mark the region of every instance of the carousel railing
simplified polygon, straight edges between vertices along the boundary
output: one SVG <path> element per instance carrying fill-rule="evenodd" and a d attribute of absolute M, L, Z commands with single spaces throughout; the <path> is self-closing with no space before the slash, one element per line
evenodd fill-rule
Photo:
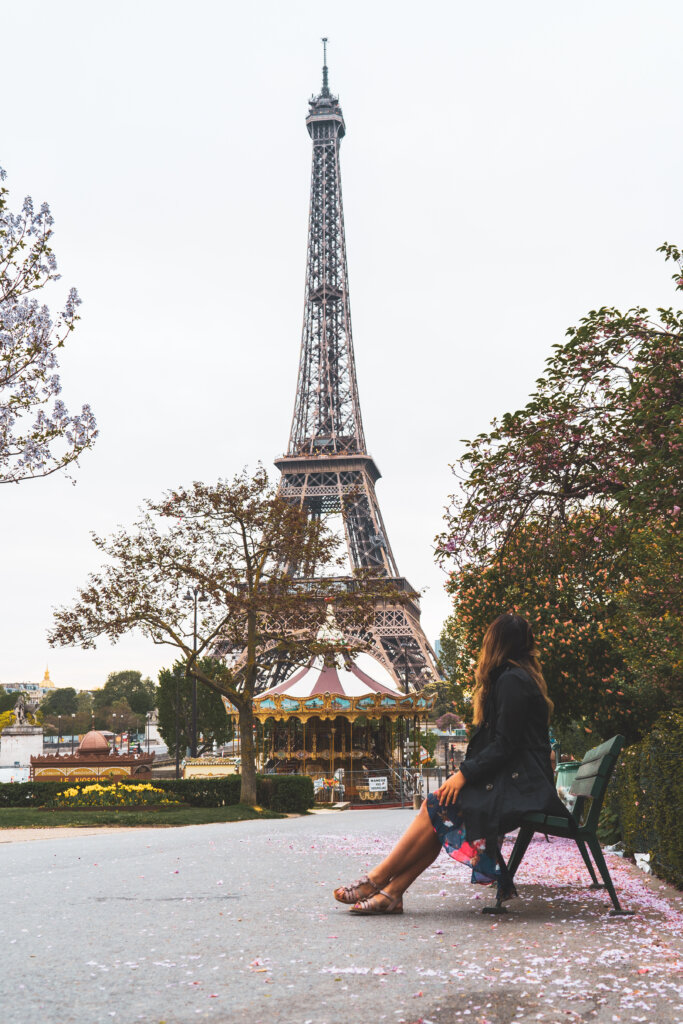
<path fill-rule="evenodd" d="M 397 765 L 393 766 L 386 763 L 378 766 L 376 762 L 373 767 L 357 771 L 339 769 L 332 775 L 321 775 L 313 780 L 316 803 L 320 804 L 342 802 L 347 802 L 354 806 L 365 806 L 369 807 L 381 805 L 406 806 L 412 805 L 414 794 L 420 791 L 420 786 L 416 781 L 414 773 Z"/>
<path fill-rule="evenodd" d="M 415 795 L 421 795 L 424 788 L 420 773 L 411 768 L 399 765 L 395 762 L 392 764 L 385 762 L 385 767 L 387 771 L 391 773 L 394 783 L 393 787 L 395 792 L 400 795 L 402 805 L 412 803 Z"/>
<path fill-rule="evenodd" d="M 389 805 L 412 806 L 416 795 L 421 798 L 426 795 L 424 779 L 413 769 L 389 762 L 375 753 L 366 756 L 363 768 L 351 771 L 344 768 L 326 771 L 320 764 L 306 764 L 291 758 L 269 759 L 265 768 L 265 774 L 309 774 L 313 781 L 315 802 L 319 805 L 347 802 L 354 806 L 368 806 Z"/>

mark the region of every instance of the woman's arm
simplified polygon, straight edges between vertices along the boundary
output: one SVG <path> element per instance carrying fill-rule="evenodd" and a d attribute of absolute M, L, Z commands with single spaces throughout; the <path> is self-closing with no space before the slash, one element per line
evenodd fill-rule
<path fill-rule="evenodd" d="M 468 782 L 478 782 L 493 776 L 522 747 L 529 704 L 529 693 L 523 680 L 515 672 L 507 671 L 501 675 L 496 683 L 495 701 L 496 715 L 493 725 L 494 738 L 477 756 L 463 762 L 459 771 Z"/>

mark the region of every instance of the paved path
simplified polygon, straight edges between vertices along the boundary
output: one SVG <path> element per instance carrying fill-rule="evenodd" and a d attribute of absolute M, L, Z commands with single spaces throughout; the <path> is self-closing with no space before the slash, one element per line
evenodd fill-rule
<path fill-rule="evenodd" d="M 7 1024 L 130 1024 L 137 1021 L 173 1024 L 209 1019 L 218 1024 L 374 1024 L 381 1021 L 411 1024 L 571 1022 L 673 1024 L 683 1021 L 683 994 L 676 973 L 683 951 L 683 897 L 613 857 L 610 866 L 625 903 L 639 912 L 636 918 L 609 918 L 604 895 L 582 888 L 587 878 L 578 854 L 566 842 L 534 842 L 518 876 L 522 895 L 505 918 L 492 919 L 479 913 L 491 892 L 467 884 L 467 871 L 441 857 L 409 892 L 403 917 L 354 918 L 331 898 L 332 886 L 355 879 L 385 850 L 410 820 L 412 812 L 367 810 L 289 819 L 85 835 L 79 832 L 51 841 L 13 843 L 0 847 L 2 879 L 0 1015 Z"/>
<path fill-rule="evenodd" d="M 114 826 L 94 826 L 92 827 L 47 827 L 25 828 L 8 828 L 0 829 L 0 844 L 20 842 L 40 841 L 71 838 L 75 836 L 79 837 L 135 830 L 132 826 L 130 828 Z"/>

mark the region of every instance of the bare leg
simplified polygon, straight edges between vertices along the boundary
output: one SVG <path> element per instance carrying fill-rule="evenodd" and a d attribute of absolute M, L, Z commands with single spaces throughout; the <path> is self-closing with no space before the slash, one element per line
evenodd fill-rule
<path fill-rule="evenodd" d="M 437 848 L 435 852 L 431 851 L 425 854 L 421 860 L 415 862 L 398 874 L 393 877 L 387 885 L 383 887 L 383 891 L 393 898 L 400 895 L 405 892 L 415 879 L 429 867 L 437 858 L 441 848 L 441 844 L 437 841 Z"/>
<path fill-rule="evenodd" d="M 361 906 L 366 903 L 371 907 L 379 908 L 380 913 L 382 908 L 390 906 L 390 901 L 400 899 L 405 891 L 420 874 L 434 862 L 440 852 L 441 844 L 436 839 L 436 850 L 434 847 L 423 855 L 421 859 L 416 860 L 397 874 L 375 895 L 360 901 Z M 358 902 L 354 909 L 359 907 Z"/>
<path fill-rule="evenodd" d="M 385 888 L 387 882 L 419 865 L 423 864 L 400 891 L 404 891 L 413 879 L 435 860 L 441 848 L 441 844 L 435 833 L 428 814 L 425 801 L 420 811 L 388 856 L 368 873 L 368 877 L 380 888 Z"/>

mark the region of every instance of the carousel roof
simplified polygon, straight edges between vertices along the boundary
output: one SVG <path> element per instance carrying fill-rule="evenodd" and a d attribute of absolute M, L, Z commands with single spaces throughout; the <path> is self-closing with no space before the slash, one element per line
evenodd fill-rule
<path fill-rule="evenodd" d="M 352 661 L 343 661 L 338 656 L 331 665 L 321 656 L 315 657 L 307 666 L 298 670 L 284 682 L 264 692 L 257 697 L 258 701 L 276 695 L 280 695 L 295 698 L 305 698 L 327 693 L 344 697 L 362 697 L 373 694 L 385 694 L 396 697 L 402 696 L 389 672 L 375 659 L 367 654 L 361 653 Z"/>
<path fill-rule="evenodd" d="M 388 669 L 369 653 L 361 652 L 352 659 L 343 652 L 344 638 L 334 618 L 333 612 L 328 609 L 326 620 L 318 633 L 318 640 L 330 642 L 330 650 L 327 655 L 313 656 L 307 665 L 294 671 L 287 679 L 254 697 L 253 706 L 254 713 L 261 721 L 271 717 L 284 719 L 292 715 L 306 720 L 311 717 L 333 718 L 340 714 L 354 719 L 360 716 L 397 718 L 407 713 L 425 713 L 433 703 L 435 696 L 412 690 L 409 694 L 402 693 Z M 227 698 L 222 697 L 228 715 L 237 716 L 238 710 Z"/>

